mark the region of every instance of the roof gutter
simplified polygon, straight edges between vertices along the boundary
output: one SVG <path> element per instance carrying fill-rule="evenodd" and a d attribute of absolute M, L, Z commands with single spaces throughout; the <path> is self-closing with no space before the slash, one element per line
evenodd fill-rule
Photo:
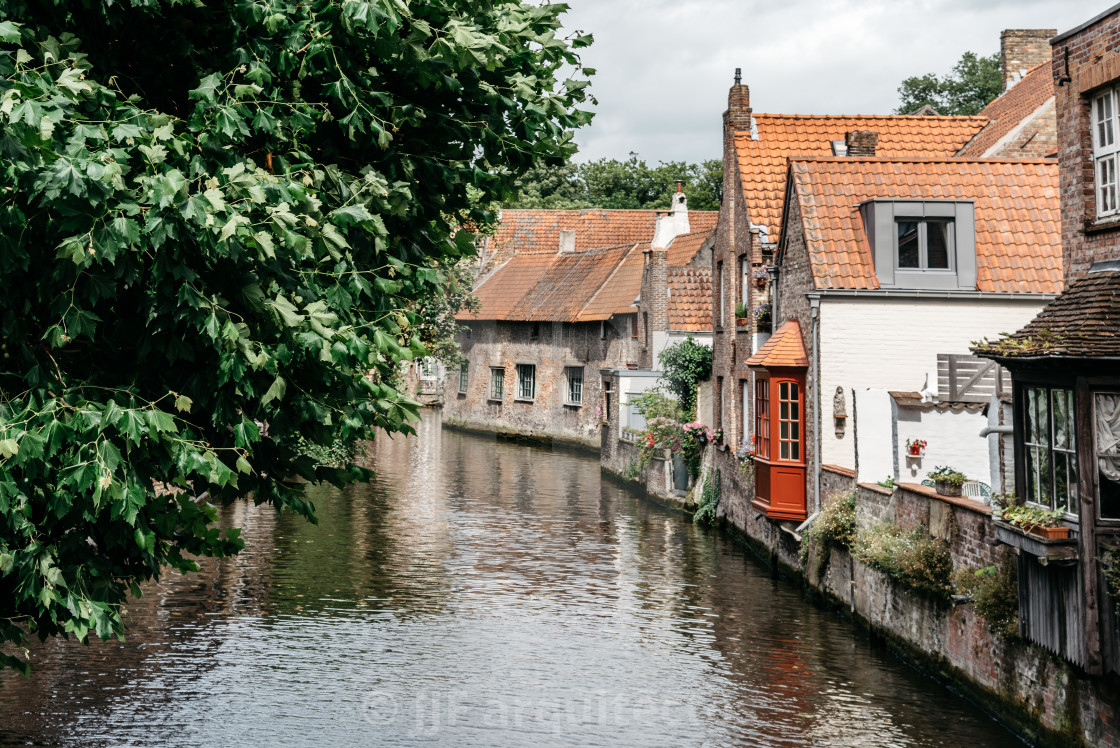
<path fill-rule="evenodd" d="M 964 301 L 1038 302 L 1048 302 L 1056 298 L 1059 294 L 1047 293 L 1010 293 L 983 291 L 914 289 L 826 289 L 810 292 L 804 295 L 811 300 L 818 300 L 824 298 L 888 298 L 911 299 L 917 298 L 930 299 L 946 299 Z"/>

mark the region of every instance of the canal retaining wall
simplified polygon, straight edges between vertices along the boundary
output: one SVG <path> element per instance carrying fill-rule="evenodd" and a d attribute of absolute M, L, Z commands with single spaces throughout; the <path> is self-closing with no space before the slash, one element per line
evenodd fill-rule
<path fill-rule="evenodd" d="M 706 470 L 720 469 L 722 498 L 718 512 L 724 528 L 754 550 L 779 573 L 801 581 L 822 602 L 840 612 L 903 659 L 974 701 L 1025 739 L 1038 745 L 1120 747 L 1120 684 L 1115 676 L 1089 677 L 1071 663 L 1037 645 L 996 635 L 969 603 L 951 605 L 916 592 L 852 557 L 846 549 L 830 549 L 827 564 L 820 564 L 811 551 L 803 561 L 796 522 L 773 522 L 752 506 L 753 478 L 730 452 L 713 447 L 706 458 Z M 969 499 L 939 496 L 934 490 L 917 484 L 899 484 L 889 488 L 873 484 L 856 484 L 852 471 L 825 465 L 820 474 L 822 496 L 834 496 L 855 492 L 857 529 L 864 530 L 879 522 L 907 530 L 919 529 L 947 544 L 955 569 L 993 566 L 1014 549 L 998 544 L 989 506 Z M 639 445 L 616 440 L 603 446 L 603 469 L 626 480 L 659 501 L 691 512 L 696 507 L 689 499 L 668 490 L 667 460 L 654 460 L 644 471 L 634 471 Z"/>
<path fill-rule="evenodd" d="M 1039 745 L 1082 746 L 1120 746 L 1120 684 L 1114 676 L 1094 677 L 1039 646 L 997 636 L 970 604 L 950 605 L 915 592 L 886 575 L 854 559 L 846 549 L 832 549 L 827 564 L 820 566 L 812 555 L 803 563 L 795 523 L 771 521 L 750 506 L 753 484 L 739 472 L 732 456 L 714 451 L 708 464 L 723 467 L 721 515 L 728 528 L 782 572 L 799 579 L 812 591 L 909 662 L 972 699 L 1025 738 Z M 857 527 L 862 530 L 882 521 L 905 530 L 919 529 L 947 543 L 955 569 L 997 565 L 1002 555 L 1015 550 L 998 544 L 989 506 L 978 501 L 940 496 L 932 489 L 917 484 L 900 484 L 887 488 L 874 484 L 856 484 L 851 471 L 827 466 L 820 473 L 823 496 L 855 493 Z"/>

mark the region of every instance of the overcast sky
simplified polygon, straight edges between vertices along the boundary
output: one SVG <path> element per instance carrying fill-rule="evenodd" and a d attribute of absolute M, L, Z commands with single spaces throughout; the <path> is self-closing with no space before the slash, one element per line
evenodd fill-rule
<path fill-rule="evenodd" d="M 897 104 L 897 87 L 904 78 L 931 72 L 946 74 L 966 50 L 985 55 L 998 52 L 1000 31 L 1006 28 L 1053 28 L 1063 32 L 1106 10 L 1112 3 L 1067 0 L 567 0 L 572 9 L 564 16 L 566 27 L 594 33 L 596 43 L 582 54 L 585 64 L 598 70 L 591 87 L 598 102 L 594 122 L 576 137 L 582 149 L 576 160 L 623 158 L 632 150 L 651 163 L 674 160 L 696 161 L 720 157 L 721 117 L 736 66 L 742 68 L 754 111 L 776 113 L 889 114 Z"/>

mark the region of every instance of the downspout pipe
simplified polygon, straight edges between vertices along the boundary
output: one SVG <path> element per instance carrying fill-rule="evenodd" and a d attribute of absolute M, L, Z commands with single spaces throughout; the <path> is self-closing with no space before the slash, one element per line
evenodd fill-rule
<path fill-rule="evenodd" d="M 821 459 L 823 420 L 821 416 L 820 356 L 819 333 L 820 317 L 819 319 L 820 302 L 819 298 L 810 298 L 812 350 L 812 367 L 815 429 L 814 430 L 814 440 L 815 444 L 813 465 L 814 473 L 814 514 L 819 513 L 821 506 Z"/>
<path fill-rule="evenodd" d="M 994 434 L 1005 434 L 1009 435 L 1014 433 L 1014 426 L 1006 423 L 1005 425 L 1001 425 L 985 427 L 980 433 L 979 436 L 984 437 Z"/>

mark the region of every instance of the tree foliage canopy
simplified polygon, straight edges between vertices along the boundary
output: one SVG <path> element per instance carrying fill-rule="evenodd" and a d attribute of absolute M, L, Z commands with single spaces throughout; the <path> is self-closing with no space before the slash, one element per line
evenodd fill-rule
<path fill-rule="evenodd" d="M 560 37 L 561 6 L 507 0 L 238 0 L 207 4 L 185 0 L 0 0 L 0 268 L 7 287 L 0 299 L 0 644 L 20 645 L 27 634 L 121 635 L 120 607 L 130 589 L 164 569 L 193 570 L 191 555 L 224 555 L 240 550 L 238 531 L 216 528 L 217 508 L 244 496 L 313 518 L 301 481 L 340 483 L 367 475 L 357 467 L 327 468 L 301 452 L 298 445 L 343 443 L 372 436 L 374 429 L 408 430 L 416 406 L 393 387 L 399 362 L 425 352 L 416 300 L 444 295 L 457 261 L 474 250 L 469 235 L 454 228 L 493 220 L 485 206 L 511 193 L 515 179 L 537 162 L 564 163 L 574 150 L 572 132 L 591 116 L 578 108 L 586 95 L 576 52 L 590 37 Z M 27 667 L 19 657 L 0 651 L 0 665 Z"/>
<path fill-rule="evenodd" d="M 713 360 L 713 351 L 711 347 L 699 343 L 690 335 L 684 340 L 666 348 L 659 354 L 659 362 L 662 370 L 661 383 L 677 398 L 686 417 L 695 417 L 696 408 L 697 384 L 711 379 Z"/>
<path fill-rule="evenodd" d="M 940 115 L 973 115 L 978 113 L 989 103 L 1002 93 L 1002 85 L 999 54 L 981 57 L 971 52 L 965 52 L 949 74 L 942 77 L 932 73 L 905 79 L 898 89 L 900 103 L 896 114 L 910 114 L 927 105 L 932 106 Z"/>
<path fill-rule="evenodd" d="M 539 166 L 530 171 L 519 181 L 517 197 L 506 207 L 548 209 L 665 209 L 670 203 L 676 180 L 684 181 L 683 188 L 692 210 L 719 210 L 722 190 L 722 160 L 715 159 L 696 164 L 681 162 L 663 162 L 653 168 L 632 152 L 627 160 L 605 159 L 584 163 L 568 163 L 561 166 Z"/>

